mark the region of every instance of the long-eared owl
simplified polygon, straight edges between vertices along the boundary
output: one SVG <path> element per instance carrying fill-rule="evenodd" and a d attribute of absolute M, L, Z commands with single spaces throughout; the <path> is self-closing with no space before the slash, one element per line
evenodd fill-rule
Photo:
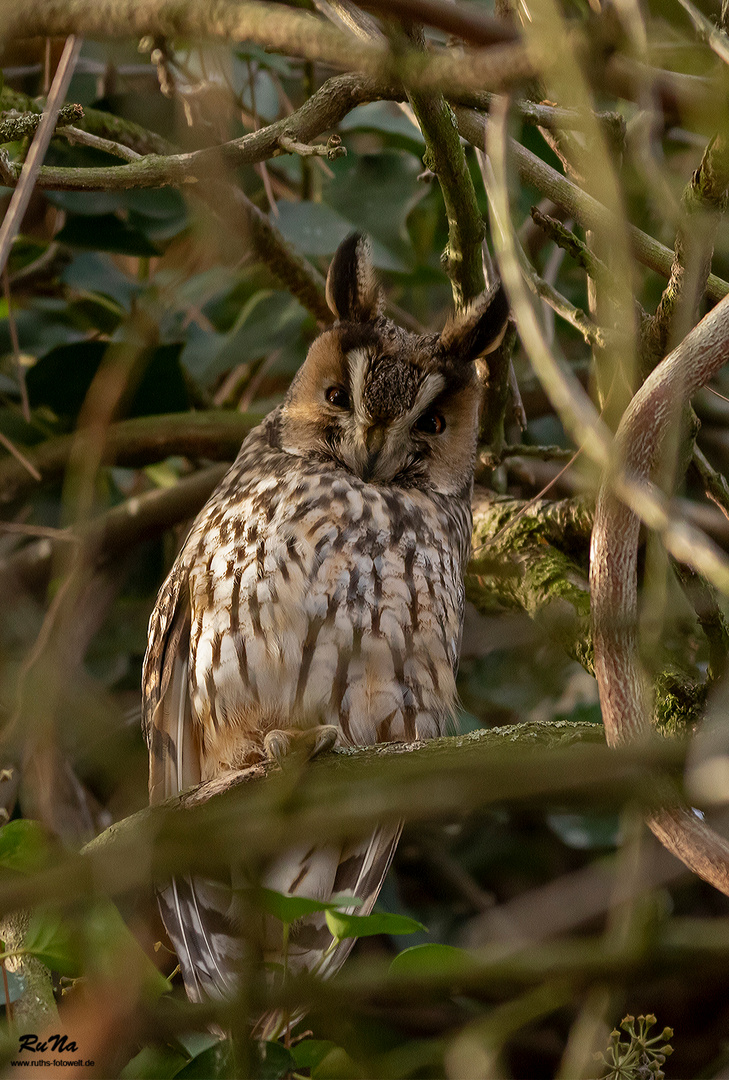
<path fill-rule="evenodd" d="M 453 715 L 464 602 L 463 576 L 470 549 L 472 488 L 481 392 L 474 361 L 499 345 L 509 315 L 501 287 L 494 287 L 439 334 L 409 334 L 385 317 L 366 239 L 356 234 L 344 241 L 334 256 L 327 279 L 327 299 L 338 321 L 315 340 L 284 401 L 245 440 L 235 462 L 198 517 L 161 591 L 151 617 L 143 677 L 145 729 L 150 751 L 150 801 L 157 802 L 224 771 L 283 754 L 290 742 L 309 738 L 311 747 L 425 739 L 444 734 Z M 187 993 L 193 1000 L 233 993 L 241 948 L 234 891 L 197 875 L 172 880 L 160 893 L 161 913 L 178 954 Z M 345 844 L 311 843 L 284 853 L 265 869 L 263 884 L 278 891 L 327 900 L 338 894 L 360 898 L 359 915 L 371 911 L 397 844 L 399 828 L 385 827 Z M 288 944 L 288 968 L 333 973 L 346 958 L 349 942 L 328 950 L 333 940 L 319 915 L 295 923 Z M 281 962 L 281 933 L 268 918 L 262 931 L 264 958 Z"/>

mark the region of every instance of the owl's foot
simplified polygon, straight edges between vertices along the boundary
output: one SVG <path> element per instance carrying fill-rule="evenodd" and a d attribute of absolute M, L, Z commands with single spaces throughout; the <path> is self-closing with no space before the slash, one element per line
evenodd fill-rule
<path fill-rule="evenodd" d="M 336 743 L 339 733 L 339 728 L 335 725 L 320 725 L 303 730 L 279 729 L 270 731 L 264 738 L 264 748 L 266 759 L 281 766 L 285 758 L 293 753 L 304 755 L 307 759 L 311 759 L 321 753 L 332 749 Z"/>

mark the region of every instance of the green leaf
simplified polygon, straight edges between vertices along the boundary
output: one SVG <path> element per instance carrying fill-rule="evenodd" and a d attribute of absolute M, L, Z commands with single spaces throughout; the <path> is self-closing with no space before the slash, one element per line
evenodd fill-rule
<path fill-rule="evenodd" d="M 395 144 L 402 144 L 422 155 L 425 147 L 425 142 L 421 132 L 417 125 L 411 121 L 395 103 L 382 101 L 365 103 L 351 111 L 339 124 L 339 131 L 355 130 L 374 131 L 390 138 L 394 137 Z"/>
<path fill-rule="evenodd" d="M 33 913 L 25 938 L 24 945 L 26 952 L 38 959 L 51 970 L 70 977 L 77 977 L 81 972 L 81 964 L 79 940 L 69 920 L 62 917 L 58 912 L 51 909 L 40 909 Z"/>
<path fill-rule="evenodd" d="M 290 295 L 282 291 L 259 290 L 245 303 L 231 332 L 223 340 L 222 347 L 210 361 L 204 376 L 207 380 L 244 362 L 266 356 L 298 337 L 308 316 L 303 307 Z"/>
<path fill-rule="evenodd" d="M 99 293 L 85 292 L 69 303 L 69 313 L 72 317 L 74 322 L 83 330 L 97 330 L 103 334 L 108 335 L 114 332 L 126 314 L 125 309 L 111 298 Z"/>
<path fill-rule="evenodd" d="M 77 415 L 106 352 L 107 343 L 102 341 L 87 341 L 69 345 L 62 345 L 50 350 L 27 372 L 26 382 L 32 407 L 47 405 L 57 416 L 73 418 Z M 173 343 L 142 351 L 134 364 L 141 377 L 126 412 L 127 416 L 155 415 L 160 413 L 184 411 L 189 403 L 187 391 L 179 360 L 182 345 Z"/>
<path fill-rule="evenodd" d="M 330 931 L 337 939 L 350 938 L 356 938 L 381 934 L 403 935 L 422 931 L 427 932 L 427 928 L 419 922 L 406 916 L 382 912 L 377 912 L 367 916 L 358 916 L 328 910 L 325 917 Z"/>
<path fill-rule="evenodd" d="M 64 210 L 70 215 L 77 215 L 97 218 L 103 216 L 112 214 L 123 205 L 124 193 L 98 192 L 47 192 L 44 197 L 52 204 Z"/>
<path fill-rule="evenodd" d="M 55 239 L 72 247 L 83 248 L 97 251 L 101 250 L 121 254 L 144 257 L 159 255 L 161 250 L 139 229 L 133 227 L 113 214 L 105 214 L 95 217 L 69 216 L 64 226 Z"/>
<path fill-rule="evenodd" d="M 294 896 L 268 889 L 262 888 L 257 894 L 259 905 L 263 911 L 285 923 L 291 924 L 298 919 L 310 914 L 323 911 L 328 912 L 336 911 L 343 907 L 359 906 L 363 902 L 357 897 L 343 896 L 328 902 L 316 900 L 301 896 Z"/>
<path fill-rule="evenodd" d="M 618 813 L 549 813 L 546 818 L 548 825 L 568 847 L 578 850 L 608 849 L 618 847 L 620 840 L 620 819 Z"/>
<path fill-rule="evenodd" d="M 296 1063 L 290 1051 L 279 1042 L 264 1041 L 257 1044 L 257 1052 L 258 1060 L 255 1075 L 257 1080 L 280 1080 L 290 1074 Z"/>
<path fill-rule="evenodd" d="M 27 819 L 18 819 L 0 828 L 0 869 L 25 873 L 32 873 L 47 864 L 51 850 L 47 836 L 40 823 Z"/>
<path fill-rule="evenodd" d="M 298 1043 L 292 1048 L 291 1053 L 297 1068 L 315 1069 L 331 1051 L 336 1050 L 336 1044 L 328 1040 L 322 1040 L 307 1038 Z"/>
<path fill-rule="evenodd" d="M 290 64 L 284 57 L 273 53 L 269 53 L 254 43 L 249 42 L 244 45 L 237 46 L 234 50 L 236 56 L 243 61 L 253 61 L 259 65 L 275 72 L 285 78 L 292 78 L 293 72 Z"/>
<path fill-rule="evenodd" d="M 73 288 L 107 296 L 125 308 L 129 308 L 134 298 L 142 290 L 140 283 L 128 277 L 113 263 L 109 257 L 92 252 L 80 252 L 64 270 L 61 276 L 61 281 Z"/>
<path fill-rule="evenodd" d="M 280 217 L 275 221 L 277 226 L 289 242 L 309 256 L 328 256 L 333 254 L 339 244 L 357 228 L 357 223 L 324 203 L 300 202 L 287 202 L 282 200 L 279 204 Z M 381 269 L 405 272 L 408 268 L 406 263 L 373 236 L 372 251 L 374 265 Z"/>
<path fill-rule="evenodd" d="M 171 985 L 146 954 L 126 924 L 114 903 L 105 899 L 98 899 L 84 917 L 83 928 L 86 957 L 85 968 L 97 972 L 103 977 L 112 979 L 122 973 L 131 971 L 149 997 L 156 998 L 170 991 Z"/>
<path fill-rule="evenodd" d="M 152 1046 L 143 1048 L 121 1071 L 121 1080 L 171 1080 L 187 1065 L 189 1060 L 186 1056 L 170 1047 Z"/>
<path fill-rule="evenodd" d="M 233 1080 L 236 1074 L 234 1058 L 231 1042 L 227 1040 L 222 1040 L 195 1057 L 189 1064 L 176 1074 L 179 1080 Z"/>
<path fill-rule="evenodd" d="M 336 178 L 325 183 L 322 194 L 325 204 L 348 221 L 350 232 L 354 229 L 367 233 L 372 239 L 375 264 L 382 269 L 403 272 L 411 270 L 415 261 L 415 256 L 406 225 L 407 218 L 413 208 L 428 196 L 428 187 L 416 180 L 423 167 L 413 154 L 403 151 L 388 151 L 375 154 L 350 155 L 330 163 Z M 387 252 L 387 263 L 378 258 L 377 252 Z"/>
<path fill-rule="evenodd" d="M 467 952 L 453 946 L 436 943 L 428 943 L 411 947 L 401 952 L 393 958 L 389 968 L 389 974 L 393 975 L 418 977 L 427 974 L 446 974 L 459 975 L 473 967 L 473 960 Z"/>
<path fill-rule="evenodd" d="M 313 1080 L 358 1080 L 364 1075 L 362 1070 L 342 1047 L 334 1047 L 311 1072 Z"/>

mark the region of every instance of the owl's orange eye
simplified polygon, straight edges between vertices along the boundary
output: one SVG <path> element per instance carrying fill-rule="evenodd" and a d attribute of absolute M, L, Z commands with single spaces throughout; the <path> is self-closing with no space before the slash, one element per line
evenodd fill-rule
<path fill-rule="evenodd" d="M 350 407 L 350 401 L 348 393 L 341 386 L 332 386 L 326 390 L 325 398 L 328 402 L 338 408 L 347 409 Z"/>
<path fill-rule="evenodd" d="M 442 433 L 446 427 L 446 422 L 444 416 L 440 413 L 436 411 L 430 411 L 422 415 L 418 420 L 415 425 L 418 430 L 427 434 L 438 435 Z"/>

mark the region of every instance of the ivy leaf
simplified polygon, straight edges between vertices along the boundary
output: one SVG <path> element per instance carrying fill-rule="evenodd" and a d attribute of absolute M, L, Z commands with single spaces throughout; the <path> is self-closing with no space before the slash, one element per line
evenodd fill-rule
<path fill-rule="evenodd" d="M 409 917 L 391 913 L 377 912 L 367 916 L 356 916 L 330 910 L 326 912 L 326 920 L 330 931 L 337 939 L 366 937 L 381 934 L 403 935 L 422 931 L 427 932 L 427 928 L 419 922 Z"/>
<path fill-rule="evenodd" d="M 74 247 L 96 251 L 102 250 L 132 256 L 151 257 L 161 254 L 160 250 L 139 228 L 135 228 L 112 213 L 95 217 L 69 216 L 66 223 L 56 237 L 58 241 Z"/>
<path fill-rule="evenodd" d="M 322 1040 L 307 1038 L 296 1044 L 291 1051 L 297 1069 L 306 1068 L 313 1070 L 323 1061 L 326 1056 L 336 1049 L 336 1044 L 329 1040 Z"/>
<path fill-rule="evenodd" d="M 63 919 L 59 913 L 50 909 L 36 911 L 31 918 L 24 942 L 24 948 L 27 953 L 37 958 L 51 970 L 70 977 L 77 977 L 81 972 L 81 966 L 79 940 L 67 919 Z"/>
<path fill-rule="evenodd" d="M 198 1055 L 176 1075 L 181 1080 L 231 1080 L 236 1074 L 235 1065 L 231 1042 L 227 1040 L 223 1040 Z"/>
<path fill-rule="evenodd" d="M 122 1080 L 169 1080 L 179 1074 L 180 1070 L 188 1064 L 188 1058 L 181 1053 L 169 1047 L 155 1046 L 146 1046 L 132 1058 L 122 1070 L 120 1074 Z"/>
<path fill-rule="evenodd" d="M 280 1080 L 290 1074 L 295 1067 L 296 1063 L 290 1051 L 279 1042 L 263 1041 L 257 1045 L 258 1057 L 256 1076 L 257 1080 Z"/>
<path fill-rule="evenodd" d="M 275 917 L 284 923 L 290 924 L 302 917 L 317 912 L 336 912 L 339 908 L 346 907 L 359 906 L 363 902 L 357 897 L 343 896 L 328 902 L 316 900 L 301 896 L 294 896 L 263 888 L 258 894 L 258 904 L 264 912 Z"/>
<path fill-rule="evenodd" d="M 39 869 L 48 862 L 50 851 L 48 838 L 39 822 L 26 819 L 17 819 L 0 828 L 0 869 L 25 873 L 29 873 Z"/>
<path fill-rule="evenodd" d="M 428 943 L 411 947 L 401 952 L 393 958 L 389 968 L 389 975 L 419 977 L 423 975 L 437 974 L 460 975 L 473 967 L 473 960 L 467 952 L 453 946 L 437 943 Z"/>

